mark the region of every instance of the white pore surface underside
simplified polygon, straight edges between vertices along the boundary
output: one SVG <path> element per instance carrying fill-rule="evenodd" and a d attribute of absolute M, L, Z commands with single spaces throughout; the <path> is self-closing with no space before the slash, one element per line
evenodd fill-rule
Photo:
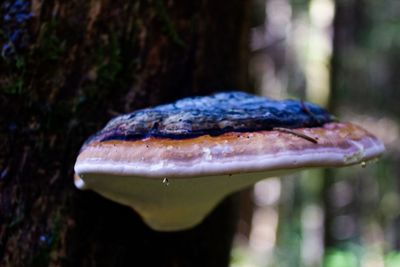
<path fill-rule="evenodd" d="M 289 173 L 289 172 L 283 172 L 242 174 L 201 177 L 193 177 L 189 179 L 176 179 L 169 177 L 154 179 L 139 177 L 89 173 L 82 175 L 75 180 L 75 184 L 86 189 L 92 189 L 107 198 L 130 207 L 140 214 L 143 219 L 151 228 L 161 231 L 174 231 L 188 229 L 200 223 L 219 202 L 226 196 L 233 192 L 237 191 L 269 176 L 274 175 L 281 175 Z"/>

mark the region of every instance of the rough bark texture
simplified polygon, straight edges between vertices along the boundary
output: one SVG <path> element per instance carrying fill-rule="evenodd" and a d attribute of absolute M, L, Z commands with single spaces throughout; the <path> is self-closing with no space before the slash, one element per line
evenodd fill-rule
<path fill-rule="evenodd" d="M 235 227 L 235 204 L 232 198 L 227 199 L 200 226 L 184 232 L 162 233 L 150 231 L 132 210 L 109 201 L 91 192 L 80 192 L 74 188 L 72 182 L 74 161 L 85 138 L 99 129 L 114 115 L 173 100 L 183 96 L 208 93 L 212 91 L 243 88 L 246 78 L 248 1 L 235 0 L 228 3 L 208 0 L 198 1 L 177 0 L 173 1 L 124 1 L 97 0 L 87 1 L 33 0 L 28 4 L 33 16 L 25 25 L 16 24 L 11 27 L 26 27 L 28 43 L 24 46 L 15 44 L 15 54 L 2 56 L 0 62 L 0 266 L 227 266 L 231 242 Z M 2 35 L 0 42 L 8 42 Z"/>

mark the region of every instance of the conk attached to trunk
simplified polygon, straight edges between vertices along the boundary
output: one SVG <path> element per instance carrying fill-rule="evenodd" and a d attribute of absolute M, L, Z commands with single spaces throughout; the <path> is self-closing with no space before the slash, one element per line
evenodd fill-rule
<path fill-rule="evenodd" d="M 201 97 L 185 98 L 174 103 L 141 110 L 114 118 L 100 131 L 88 139 L 83 146 L 75 164 L 75 185 L 81 189 L 91 189 L 105 197 L 134 209 L 152 229 L 163 231 L 174 231 L 188 229 L 200 223 L 215 206 L 226 196 L 268 177 L 282 175 L 307 168 L 326 167 L 338 167 L 364 163 L 380 156 L 384 150 L 383 144 L 374 136 L 359 126 L 346 122 L 336 122 L 328 112 L 314 104 L 293 100 L 277 101 L 240 92 L 227 92 Z"/>

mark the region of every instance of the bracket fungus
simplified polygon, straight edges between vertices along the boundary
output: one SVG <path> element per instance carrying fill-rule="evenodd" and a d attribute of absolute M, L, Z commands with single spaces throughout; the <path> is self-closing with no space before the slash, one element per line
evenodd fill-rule
<path fill-rule="evenodd" d="M 185 98 L 174 103 L 141 110 L 114 118 L 100 131 L 88 139 L 83 146 L 75 164 L 75 185 L 80 189 L 90 189 L 109 199 L 133 208 L 151 228 L 162 231 L 176 231 L 190 228 L 201 222 L 208 213 L 227 195 L 268 177 L 281 175 L 307 168 L 322 167 L 339 167 L 361 163 L 378 157 L 384 152 L 384 146 L 377 138 L 359 126 L 348 122 L 338 122 L 325 110 L 314 104 L 293 100 L 277 101 L 240 92 L 227 92 L 201 97 Z"/>

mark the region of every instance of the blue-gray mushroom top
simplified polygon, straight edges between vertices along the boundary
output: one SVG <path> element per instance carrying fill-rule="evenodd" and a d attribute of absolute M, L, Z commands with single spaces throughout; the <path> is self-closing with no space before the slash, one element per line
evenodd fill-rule
<path fill-rule="evenodd" d="M 331 115 L 322 108 L 314 104 L 296 100 L 273 100 L 241 92 L 223 92 L 208 96 L 184 98 L 173 103 L 140 110 L 113 118 L 100 132 L 90 138 L 87 142 L 113 140 L 136 140 L 151 137 L 173 138 L 177 139 L 194 137 L 204 135 L 218 135 L 229 132 L 241 132 L 267 130 L 275 128 L 290 128 L 317 127 L 333 120 Z"/>

